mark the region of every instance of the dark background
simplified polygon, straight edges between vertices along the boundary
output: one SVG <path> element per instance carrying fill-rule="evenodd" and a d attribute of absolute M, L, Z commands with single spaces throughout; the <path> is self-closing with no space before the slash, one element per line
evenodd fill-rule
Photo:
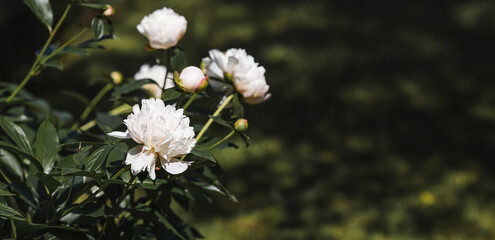
<path fill-rule="evenodd" d="M 195 225 L 209 239 L 495 239 L 495 182 L 493 178 L 495 142 L 495 60 L 495 1 L 304 1 L 300 0 L 284 1 L 121 1 L 108 1 L 115 8 L 114 25 L 118 39 L 104 41 L 105 50 L 94 50 L 89 57 L 63 56 L 64 71 L 48 69 L 29 83 L 27 89 L 38 97 L 46 98 L 54 109 L 68 111 L 78 116 L 85 106 L 72 102 L 60 93 L 60 89 L 71 89 L 92 98 L 105 84 L 111 71 L 117 70 L 131 78 L 144 62 L 153 63 L 154 55 L 143 50 L 147 39 L 135 29 L 143 16 L 158 8 L 169 6 L 188 19 L 188 30 L 180 45 L 185 49 L 190 65 L 197 65 L 210 49 L 244 48 L 264 67 L 272 98 L 262 104 L 246 107 L 252 147 L 219 151 L 217 156 L 225 170 L 223 181 L 241 202 L 236 204 L 218 198 L 211 204 L 201 201 L 187 212 L 174 203 L 174 208 L 190 223 Z M 34 60 L 34 50 L 41 48 L 49 33 L 21 1 L 1 1 L 0 5 L 1 59 L 0 70 L 2 81 L 19 83 Z M 86 25 L 96 13 L 77 9 L 71 12 L 62 32 L 54 39 L 64 42 Z M 52 1 L 57 20 L 66 1 Z M 108 106 L 98 105 L 99 110 L 108 110 Z"/>

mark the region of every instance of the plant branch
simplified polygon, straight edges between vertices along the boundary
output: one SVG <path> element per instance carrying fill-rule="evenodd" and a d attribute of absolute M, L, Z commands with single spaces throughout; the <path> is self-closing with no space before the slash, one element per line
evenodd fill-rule
<path fill-rule="evenodd" d="M 47 48 L 50 44 L 54 36 L 60 27 L 62 23 L 65 19 L 68 13 L 71 6 L 71 4 L 69 4 L 62 15 L 53 31 L 50 32 L 50 35 L 32 66 L 31 67 L 31 68 L 25 77 L 17 88 L 12 93 L 7 99 L 6 101 L 7 103 L 11 101 L 22 89 L 27 83 L 30 79 L 30 78 L 36 74 L 36 70 L 38 69 L 38 65 L 45 52 Z"/>
<path fill-rule="evenodd" d="M 225 100 L 218 108 L 214 113 L 212 116 L 213 117 L 218 116 L 220 113 L 225 107 L 232 99 L 234 95 L 233 94 L 231 95 L 225 99 Z M 196 137 L 196 141 L 198 142 L 201 138 L 205 132 L 209 127 L 212 124 L 213 120 L 211 117 L 203 127 Z"/>

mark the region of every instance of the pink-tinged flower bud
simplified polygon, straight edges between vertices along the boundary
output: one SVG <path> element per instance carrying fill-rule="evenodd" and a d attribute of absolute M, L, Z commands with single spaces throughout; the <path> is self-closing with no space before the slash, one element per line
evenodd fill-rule
<path fill-rule="evenodd" d="M 121 72 L 117 71 L 114 71 L 110 73 L 110 75 L 114 83 L 115 84 L 117 85 L 121 83 L 123 79 L 123 76 Z"/>
<path fill-rule="evenodd" d="M 183 90 L 190 93 L 196 93 L 200 92 L 206 88 L 208 84 L 208 77 L 204 75 L 200 68 L 192 66 L 190 66 L 183 69 L 180 75 L 176 72 L 174 74 L 174 80 L 177 85 Z"/>
<path fill-rule="evenodd" d="M 246 119 L 240 118 L 242 119 L 238 119 L 234 124 L 235 130 L 239 132 L 243 132 L 247 130 L 248 128 L 248 121 Z"/>
<path fill-rule="evenodd" d="M 113 16 L 115 13 L 115 12 L 114 8 L 110 5 L 106 5 L 107 8 L 106 9 L 103 13 L 104 16 L 109 17 Z"/>

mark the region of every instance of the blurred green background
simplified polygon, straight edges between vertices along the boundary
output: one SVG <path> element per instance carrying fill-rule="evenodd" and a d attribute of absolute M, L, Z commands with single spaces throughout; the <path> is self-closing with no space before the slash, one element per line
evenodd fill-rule
<path fill-rule="evenodd" d="M 218 1 L 210 0 L 132 1 L 106 1 L 114 6 L 117 14 L 113 17 L 116 39 L 104 41 L 105 51 L 92 51 L 90 57 L 72 56 L 63 57 L 64 71 L 49 69 L 29 83 L 27 89 L 37 96 L 47 99 L 54 109 L 69 111 L 78 116 L 85 106 L 67 101 L 59 92 L 66 87 L 91 97 L 104 85 L 111 71 L 117 70 L 131 78 L 143 63 L 154 63 L 154 54 L 144 51 L 146 40 L 135 28 L 144 15 L 164 6 L 171 7 L 188 19 L 188 30 L 180 45 L 185 49 L 190 64 L 197 65 L 210 49 L 245 48 L 267 71 L 266 76 L 273 97 L 264 103 L 246 108 L 252 147 L 218 151 L 217 156 L 224 169 L 223 182 L 240 200 L 237 204 L 216 198 L 212 204 L 201 200 L 188 211 L 175 207 L 188 223 L 196 225 L 207 239 L 495 239 L 495 181 L 494 177 L 495 129 L 495 1 L 366 1 L 302 1 Z M 46 30 L 20 1 L 1 1 L 0 5 L 1 53 L 1 80 L 19 83 L 34 60 L 34 51 L 41 47 L 47 37 Z M 93 18 L 95 12 L 74 10 L 57 41 L 67 40 Z M 66 1 L 52 0 L 57 20 Z"/>

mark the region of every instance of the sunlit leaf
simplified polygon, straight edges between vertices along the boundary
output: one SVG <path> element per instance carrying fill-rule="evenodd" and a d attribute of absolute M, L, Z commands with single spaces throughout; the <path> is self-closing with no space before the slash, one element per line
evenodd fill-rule
<path fill-rule="evenodd" d="M 22 221 L 26 221 L 26 219 L 21 213 L 5 204 L 1 203 L 0 204 L 0 215 L 1 217 L 5 217 L 9 219 L 19 220 Z"/>
<path fill-rule="evenodd" d="M 91 27 L 95 37 L 95 39 L 99 39 L 104 36 L 105 30 L 105 25 L 103 19 L 99 17 L 95 17 L 92 21 L 91 23 Z"/>
<path fill-rule="evenodd" d="M 17 125 L 14 123 L 6 119 L 2 116 L 0 116 L 0 125 L 2 128 L 6 133 L 22 151 L 32 156 L 33 155 L 33 151 L 24 131 Z"/>
<path fill-rule="evenodd" d="M 52 123 L 51 123 L 48 118 L 43 121 L 38 130 L 36 140 L 36 157 L 41 163 L 44 169 L 51 168 L 59 150 L 59 140 L 56 129 Z"/>
<path fill-rule="evenodd" d="M 44 25 L 46 25 L 50 32 L 52 30 L 53 18 L 53 14 L 51 5 L 49 1 L 50 0 L 24 0 L 24 2 Z"/>

